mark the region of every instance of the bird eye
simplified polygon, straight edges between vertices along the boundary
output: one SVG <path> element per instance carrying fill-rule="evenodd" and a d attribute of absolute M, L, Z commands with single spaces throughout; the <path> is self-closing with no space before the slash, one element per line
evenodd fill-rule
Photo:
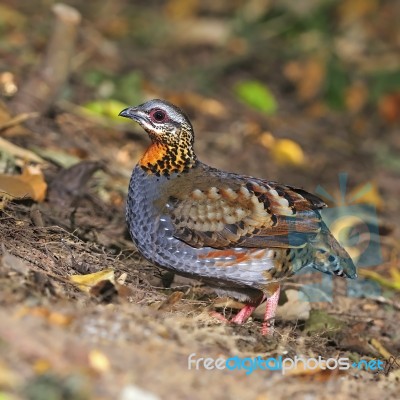
<path fill-rule="evenodd" d="M 166 120 L 167 118 L 167 114 L 162 110 L 158 109 L 151 111 L 150 115 L 153 120 L 153 121 L 158 122 L 162 122 Z"/>

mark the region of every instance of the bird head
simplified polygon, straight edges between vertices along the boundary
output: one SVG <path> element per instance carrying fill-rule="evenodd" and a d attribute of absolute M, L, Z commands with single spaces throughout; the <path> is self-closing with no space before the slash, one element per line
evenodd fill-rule
<path fill-rule="evenodd" d="M 192 125 L 184 112 L 172 104 L 166 101 L 158 99 L 154 99 L 135 107 L 128 107 L 120 112 L 119 116 L 129 118 L 139 123 L 149 135 L 152 141 L 164 143 L 168 145 L 174 143 L 178 144 L 182 140 L 191 145 L 193 144 L 194 137 Z"/>
<path fill-rule="evenodd" d="M 139 123 L 148 134 L 152 142 L 152 144 L 138 163 L 146 170 L 159 175 L 170 175 L 175 172 L 179 173 L 187 170 L 196 164 L 196 157 L 193 150 L 194 136 L 193 128 L 187 116 L 179 108 L 164 100 L 154 99 L 135 107 L 128 107 L 120 112 L 119 116 L 129 118 Z"/>

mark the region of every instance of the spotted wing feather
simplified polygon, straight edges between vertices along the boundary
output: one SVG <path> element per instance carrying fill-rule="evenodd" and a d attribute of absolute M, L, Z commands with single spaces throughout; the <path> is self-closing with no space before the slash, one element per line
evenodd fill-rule
<path fill-rule="evenodd" d="M 187 197 L 181 199 L 171 196 L 168 203 L 168 209 L 175 231 L 173 236 L 196 248 L 207 246 L 219 249 L 235 247 L 263 248 L 274 247 L 283 248 L 302 247 L 321 230 L 321 217 L 317 210 L 326 206 L 319 198 L 301 189 L 255 179 L 245 181 L 233 188 L 222 185 L 193 190 Z"/>

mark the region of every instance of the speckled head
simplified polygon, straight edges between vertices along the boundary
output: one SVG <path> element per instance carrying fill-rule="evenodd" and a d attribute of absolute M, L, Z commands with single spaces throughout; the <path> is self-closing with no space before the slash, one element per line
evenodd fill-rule
<path fill-rule="evenodd" d="M 133 120 L 139 123 L 149 135 L 152 143 L 139 162 L 139 165 L 149 173 L 169 176 L 174 173 L 181 173 L 187 171 L 191 168 L 196 165 L 196 157 L 193 150 L 194 134 L 192 126 L 187 116 L 177 107 L 170 103 L 163 100 L 155 99 L 135 107 L 129 107 L 121 111 L 119 115 Z"/>

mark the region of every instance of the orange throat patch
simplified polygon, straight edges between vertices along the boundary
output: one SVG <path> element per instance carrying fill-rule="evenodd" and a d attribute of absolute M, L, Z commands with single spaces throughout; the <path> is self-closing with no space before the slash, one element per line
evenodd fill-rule
<path fill-rule="evenodd" d="M 146 151 L 139 161 L 140 166 L 149 173 L 152 173 L 158 175 L 164 175 L 168 176 L 174 173 L 181 173 L 186 171 L 193 167 L 196 163 L 196 158 L 191 148 L 186 148 L 175 145 L 169 145 L 158 142 L 153 142 Z"/>

